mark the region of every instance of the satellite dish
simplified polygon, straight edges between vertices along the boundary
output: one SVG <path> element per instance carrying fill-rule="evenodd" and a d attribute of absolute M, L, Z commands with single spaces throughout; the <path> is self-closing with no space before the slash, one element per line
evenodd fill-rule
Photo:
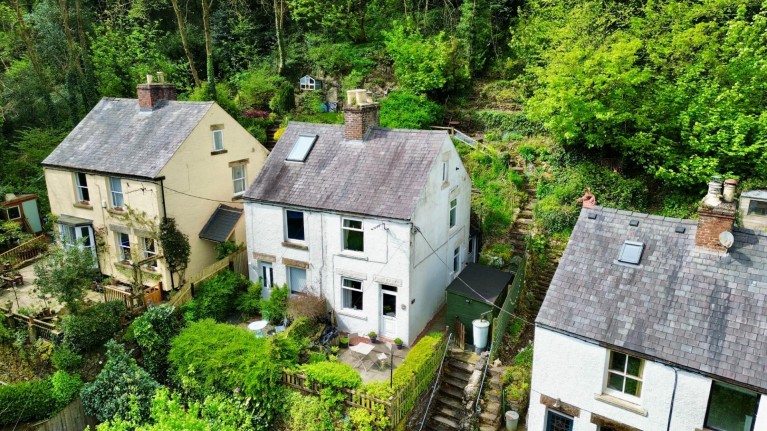
<path fill-rule="evenodd" d="M 727 231 L 723 231 L 719 236 L 719 241 L 721 245 L 728 249 L 733 245 L 734 241 L 734 237 L 731 232 Z"/>

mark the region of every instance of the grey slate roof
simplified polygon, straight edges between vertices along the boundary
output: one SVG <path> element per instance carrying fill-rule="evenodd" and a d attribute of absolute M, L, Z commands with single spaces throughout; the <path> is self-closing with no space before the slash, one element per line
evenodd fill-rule
<path fill-rule="evenodd" d="M 450 283 L 446 289 L 449 292 L 460 294 L 462 296 L 484 302 L 489 301 L 495 303 L 498 297 L 503 293 L 514 275 L 488 266 L 475 263 L 469 263 L 461 272 L 458 277 Z"/>
<path fill-rule="evenodd" d="M 346 141 L 343 137 L 343 125 L 335 125 L 295 122 L 291 121 L 268 158 L 262 170 L 245 195 L 245 199 L 291 206 L 352 213 L 406 220 L 411 219 L 431 168 L 438 156 L 440 147 L 450 136 L 444 131 L 405 130 L 377 128 L 370 129 L 365 141 Z M 299 134 L 319 135 L 317 140 L 304 163 L 285 161 Z"/>
<path fill-rule="evenodd" d="M 694 240 L 697 227 L 694 221 L 661 217 L 597 207 L 593 209 L 583 209 L 551 284 L 537 319 L 537 324 L 660 359 L 727 380 L 767 391 L 767 235 L 736 228 L 733 233 L 735 240 L 728 257 L 694 247 Z M 639 267 L 614 263 L 624 240 L 643 241 L 646 246 Z M 684 226 L 685 234 L 675 233 L 676 226 Z M 629 227 L 630 220 L 639 220 L 639 227 Z M 588 219 L 588 214 L 597 214 L 597 220 Z"/>
<path fill-rule="evenodd" d="M 167 101 L 153 111 L 140 111 L 137 99 L 103 98 L 43 162 L 44 166 L 59 167 L 67 169 L 151 178 L 155 178 L 185 140 L 189 134 L 211 107 L 214 102 L 189 102 Z"/>
<path fill-rule="evenodd" d="M 242 209 L 226 206 L 221 203 L 213 213 L 208 221 L 199 234 L 200 238 L 216 242 L 223 242 L 227 240 L 231 234 L 244 211 Z"/>

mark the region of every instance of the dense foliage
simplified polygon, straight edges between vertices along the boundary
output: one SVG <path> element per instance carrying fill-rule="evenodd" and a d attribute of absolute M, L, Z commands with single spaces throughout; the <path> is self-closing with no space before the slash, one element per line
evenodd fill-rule
<path fill-rule="evenodd" d="M 62 343 L 56 347 L 52 355 L 51 359 L 56 369 L 68 372 L 73 372 L 79 369 L 82 365 L 83 360 L 82 356 L 73 351 L 73 350 L 67 343 Z"/>
<path fill-rule="evenodd" d="M 51 294 L 60 302 L 66 305 L 70 312 L 77 313 L 81 308 L 84 294 L 96 277 L 96 261 L 90 248 L 80 246 L 56 247 L 34 266 L 34 270 L 36 278 L 35 283 L 43 294 Z"/>
<path fill-rule="evenodd" d="M 44 419 L 55 413 L 57 409 L 58 402 L 53 392 L 53 385 L 50 378 L 8 385 L 0 385 L 0 407 L 0 425 L 9 425 L 28 421 Z"/>
<path fill-rule="evenodd" d="M 195 286 L 195 298 L 181 307 L 185 320 L 194 321 L 210 318 L 223 323 L 235 309 L 237 304 L 236 297 L 250 287 L 249 279 L 240 274 L 226 270 L 219 273 L 213 277 Z"/>
<path fill-rule="evenodd" d="M 62 326 L 65 344 L 76 352 L 80 353 L 89 351 L 102 346 L 107 341 L 111 339 L 121 328 L 121 319 L 127 311 L 125 305 L 122 301 L 113 301 L 105 303 L 98 303 L 76 315 L 68 315 L 64 317 Z"/>
<path fill-rule="evenodd" d="M 81 392 L 82 402 L 86 413 L 95 417 L 100 421 L 104 421 L 114 418 L 139 418 L 144 422 L 149 416 L 149 408 L 155 392 L 160 386 L 147 372 L 138 366 L 135 360 L 129 355 L 124 346 L 112 340 L 107 343 L 107 361 L 103 368 L 94 381 L 85 385 Z"/>
<path fill-rule="evenodd" d="M 167 369 L 167 356 L 170 350 L 171 339 L 178 334 L 181 325 L 174 306 L 170 305 L 161 305 L 149 309 L 132 323 L 131 328 L 136 342 L 141 350 L 144 368 L 159 382 L 165 382 Z"/>

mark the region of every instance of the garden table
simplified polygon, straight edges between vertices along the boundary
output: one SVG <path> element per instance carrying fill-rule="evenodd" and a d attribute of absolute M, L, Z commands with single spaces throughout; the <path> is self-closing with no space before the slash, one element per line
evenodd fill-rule
<path fill-rule="evenodd" d="M 374 346 L 371 344 L 364 343 L 360 343 L 349 347 L 349 349 L 353 354 L 356 359 L 355 366 L 360 365 L 365 371 L 369 371 L 364 362 L 365 358 L 374 350 Z"/>
<path fill-rule="evenodd" d="M 268 322 L 267 320 L 256 320 L 258 321 L 251 322 L 248 326 L 249 330 L 254 332 L 258 337 L 262 337 L 263 335 L 262 330 L 267 326 Z"/>

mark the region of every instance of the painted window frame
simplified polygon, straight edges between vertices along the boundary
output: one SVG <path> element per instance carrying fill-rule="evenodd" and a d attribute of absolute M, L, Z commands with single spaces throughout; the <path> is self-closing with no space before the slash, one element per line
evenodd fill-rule
<path fill-rule="evenodd" d="M 551 409 L 547 409 L 546 414 L 544 418 L 544 430 L 549 431 L 551 426 L 550 419 L 552 415 L 557 416 L 561 418 L 570 422 L 570 431 L 574 429 L 575 422 L 573 417 Z"/>
<path fill-rule="evenodd" d="M 364 311 L 364 297 L 363 280 L 361 280 L 349 277 L 345 277 L 341 276 L 341 293 L 342 309 L 347 310 L 360 311 Z M 345 293 L 347 290 L 351 292 L 359 292 L 360 296 L 360 308 L 354 308 L 353 303 L 347 306 Z M 353 283 L 359 283 L 359 287 L 347 286 L 345 282 L 348 282 Z M 354 294 L 350 294 L 350 298 L 354 298 L 351 296 Z"/>
<path fill-rule="evenodd" d="M 445 183 L 449 182 L 449 161 L 443 161 L 442 164 L 442 181 Z"/>
<path fill-rule="evenodd" d="M 759 411 L 761 396 L 759 393 L 741 388 L 718 381 L 712 379 L 708 397 L 706 411 L 704 418 L 704 429 L 715 431 L 724 431 L 709 424 L 709 416 L 711 412 L 711 408 L 713 399 L 713 394 L 715 385 L 721 385 L 722 387 L 755 395 L 756 397 L 755 409 L 752 418 L 750 431 L 754 431 L 757 415 Z"/>
<path fill-rule="evenodd" d="M 119 261 L 123 262 L 124 261 L 131 262 L 132 258 L 131 251 L 131 246 L 130 235 L 122 232 L 115 232 L 116 242 L 116 248 L 118 253 Z M 127 242 L 127 246 L 123 241 L 123 235 Z"/>
<path fill-rule="evenodd" d="M 238 164 L 231 167 L 233 187 L 233 196 L 241 196 L 246 192 L 247 188 L 247 170 L 245 164 Z M 241 188 L 238 192 L 238 184 L 239 184 Z M 242 171 L 238 173 L 239 169 Z"/>
<path fill-rule="evenodd" d="M 457 211 L 458 197 L 451 199 L 449 205 L 449 228 L 454 228 L 457 224 Z"/>
<path fill-rule="evenodd" d="M 453 272 L 454 274 L 458 274 L 460 272 L 461 268 L 461 248 L 463 248 L 459 245 L 454 249 L 453 258 Z"/>
<path fill-rule="evenodd" d="M 22 212 L 21 205 L 13 205 L 15 206 L 10 206 L 6 208 L 5 209 L 6 215 L 8 220 L 21 220 L 22 218 Z M 18 214 L 18 217 L 13 217 L 11 216 L 11 212 L 12 208 L 16 210 Z"/>
<path fill-rule="evenodd" d="M 156 256 L 157 254 L 157 242 L 154 238 L 146 237 L 139 237 L 139 242 L 142 248 L 142 255 L 144 259 Z M 156 268 L 158 264 L 156 259 L 145 264 L 146 267 Z M 147 246 L 151 243 L 151 248 Z"/>
<path fill-rule="evenodd" d="M 274 285 L 274 263 L 265 261 L 258 261 L 258 267 L 260 272 L 259 277 L 262 283 L 262 288 L 271 289 Z M 269 270 L 268 279 L 266 272 L 267 266 Z"/>
<path fill-rule="evenodd" d="M 290 289 L 291 294 L 299 294 L 303 293 L 307 291 L 308 283 L 307 281 L 308 273 L 307 269 L 294 266 L 286 265 L 286 275 L 288 288 Z M 293 276 L 292 271 L 304 271 L 304 277 L 305 283 L 302 289 L 298 290 L 294 288 L 292 280 L 293 280 Z"/>
<path fill-rule="evenodd" d="M 124 198 L 124 194 L 122 188 L 121 178 L 117 177 L 108 177 L 109 188 L 110 194 L 110 204 L 113 209 L 123 209 L 125 206 Z M 114 186 L 117 185 L 117 187 Z"/>
<path fill-rule="evenodd" d="M 212 143 L 213 151 L 221 151 L 225 150 L 224 137 L 223 129 L 215 129 L 211 131 L 212 133 Z"/>
<path fill-rule="evenodd" d="M 298 242 L 302 243 L 306 242 L 306 212 L 294 209 L 286 209 L 283 211 L 284 231 L 284 237 L 285 241 L 292 242 Z M 302 238 L 291 238 L 290 235 L 289 220 L 288 213 L 301 213 L 301 223 L 302 225 L 301 230 Z"/>
<path fill-rule="evenodd" d="M 87 174 L 83 172 L 75 172 L 74 175 L 75 183 L 76 197 L 78 202 L 85 202 L 90 203 L 90 196 L 88 183 L 87 178 Z"/>
<path fill-rule="evenodd" d="M 642 397 L 644 378 L 644 373 L 646 362 L 644 359 L 624 353 L 619 351 L 607 350 L 607 362 L 605 368 L 605 376 L 603 388 L 603 393 L 609 395 L 616 397 L 635 404 L 640 404 Z M 622 372 L 621 370 L 611 368 L 614 354 L 624 355 L 625 359 Z M 626 379 L 635 380 L 638 384 L 638 394 L 636 395 L 626 392 Z M 611 374 L 623 378 L 622 390 L 609 387 Z M 629 374 L 628 370 L 629 362 L 632 358 L 640 361 L 638 375 Z"/>
<path fill-rule="evenodd" d="M 356 253 L 364 253 L 365 249 L 364 221 L 361 219 L 350 218 L 346 217 L 342 217 L 341 227 L 342 241 L 342 248 L 344 251 Z M 358 232 L 362 236 L 361 241 L 361 249 L 357 250 L 349 247 L 348 235 L 346 234 L 349 232 Z M 347 222 L 354 223 L 359 223 L 359 228 L 347 226 Z"/>

